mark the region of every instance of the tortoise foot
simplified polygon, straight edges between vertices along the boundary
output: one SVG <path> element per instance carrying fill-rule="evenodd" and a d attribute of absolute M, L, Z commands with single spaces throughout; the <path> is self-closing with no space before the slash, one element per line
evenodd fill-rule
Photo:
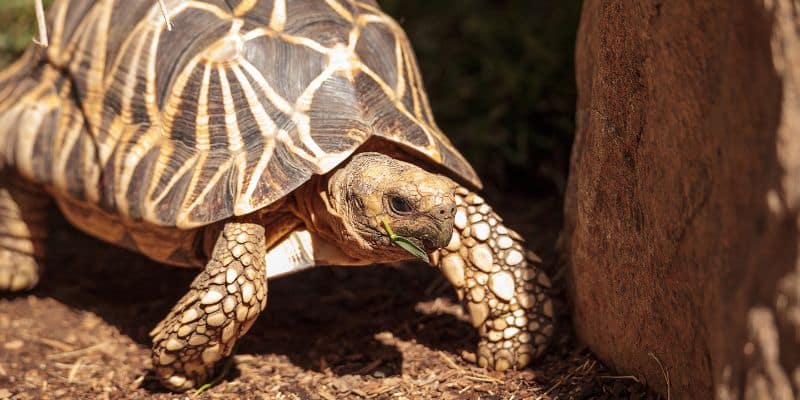
<path fill-rule="evenodd" d="M 549 278 L 536 266 L 540 261 L 534 254 L 525 249 L 523 239 L 515 232 L 505 227 L 502 220 L 479 196 L 461 187 L 457 192 L 457 210 L 453 236 L 448 246 L 434 254 L 434 261 L 457 290 L 460 299 L 465 301 L 473 326 L 477 328 L 481 337 L 477 351 L 477 361 L 481 366 L 501 371 L 523 368 L 544 352 L 553 334 L 553 304 L 547 292 L 550 286 Z"/>
<path fill-rule="evenodd" d="M 46 239 L 46 217 L 49 199 L 36 189 L 26 187 L 19 182 L 5 175 L 0 175 L 0 291 L 18 292 L 31 289 L 38 283 L 42 270 L 41 266 L 44 253 L 44 243 Z"/>
<path fill-rule="evenodd" d="M 15 292 L 23 291 L 31 289 L 38 283 L 40 275 L 40 263 L 31 255 L 7 249 L 0 249 L 0 291 Z"/>

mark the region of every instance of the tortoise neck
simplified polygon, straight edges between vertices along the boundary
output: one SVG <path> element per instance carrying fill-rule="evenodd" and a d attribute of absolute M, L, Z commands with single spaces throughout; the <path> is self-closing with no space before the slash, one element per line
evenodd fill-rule
<path fill-rule="evenodd" d="M 291 203 L 293 211 L 298 218 L 302 220 L 308 230 L 317 234 L 328 242 L 337 244 L 344 251 L 349 254 L 348 249 L 368 246 L 356 232 L 352 232 L 351 224 L 344 223 L 348 216 L 348 210 L 344 193 L 348 180 L 342 168 L 332 173 L 322 176 L 315 176 L 311 180 L 294 192 Z M 342 247 L 341 243 L 350 243 L 350 245 Z M 351 246 L 356 242 L 360 246 Z"/>
<path fill-rule="evenodd" d="M 334 204 L 332 207 L 328 187 L 328 176 L 315 176 L 308 182 L 296 190 L 293 194 L 290 202 L 293 213 L 302 220 L 306 228 L 310 231 L 316 233 L 329 240 L 335 240 L 335 232 L 336 227 L 339 223 L 340 218 Z"/>

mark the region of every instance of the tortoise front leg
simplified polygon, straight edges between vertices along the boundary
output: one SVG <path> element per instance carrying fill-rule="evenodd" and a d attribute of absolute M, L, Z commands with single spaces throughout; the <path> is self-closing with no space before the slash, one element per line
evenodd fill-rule
<path fill-rule="evenodd" d="M 478 365 L 502 371 L 511 368 L 521 368 L 543 353 L 553 333 L 553 304 L 547 293 L 550 283 L 546 275 L 533 264 L 538 260 L 523 247 L 523 240 L 517 233 L 505 227 L 501 219 L 481 197 L 463 188 L 458 188 L 456 198 L 457 209 L 453 236 L 448 246 L 434 253 L 433 261 L 456 289 L 460 299 L 465 300 L 472 324 L 478 329 L 481 337 L 477 351 Z"/>
<path fill-rule="evenodd" d="M 45 251 L 45 243 L 47 235 L 47 214 L 50 202 L 50 198 L 38 188 L 29 185 L 17 178 L 4 174 L 0 174 L 0 291 L 16 292 L 33 288 L 38 283 L 42 270 L 42 263 Z"/>
<path fill-rule="evenodd" d="M 225 225 L 217 240 L 210 259 L 205 268 L 193 282 L 188 293 L 181 299 L 168 315 L 151 333 L 153 340 L 153 364 L 157 375 L 163 385 L 174 391 L 184 391 L 203 384 L 213 375 L 215 364 L 231 353 L 237 339 L 245 334 L 267 303 L 267 286 L 265 256 L 265 235 L 263 227 L 257 224 L 232 222 Z"/>

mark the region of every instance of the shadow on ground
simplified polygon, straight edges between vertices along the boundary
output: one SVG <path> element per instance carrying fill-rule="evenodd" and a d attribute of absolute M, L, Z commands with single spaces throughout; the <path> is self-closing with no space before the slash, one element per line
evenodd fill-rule
<path fill-rule="evenodd" d="M 356 268 L 324 267 L 273 280 L 269 284 L 269 303 L 266 310 L 240 343 L 239 352 L 250 354 L 275 354 L 284 356 L 299 367 L 319 372 L 321 362 L 331 366 L 334 373 L 342 375 L 381 369 L 387 375 L 399 375 L 403 357 L 397 350 L 374 339 L 375 334 L 386 332 L 405 340 L 412 339 L 433 349 L 459 354 L 464 350 L 470 350 L 477 337 L 470 325 L 459 318 L 461 314 L 449 284 L 433 269 L 420 263 Z M 32 294 L 41 298 L 52 298 L 70 307 L 94 313 L 140 345 L 150 346 L 149 332 L 185 292 L 198 270 L 165 267 L 141 256 L 98 242 L 64 226 L 55 239 L 46 280 Z"/>
<path fill-rule="evenodd" d="M 471 363 L 476 336 L 448 284 L 435 270 L 420 263 L 352 268 L 323 267 L 270 282 L 268 308 L 240 343 L 233 370 L 222 383 L 197 397 L 212 398 L 317 399 L 352 398 L 449 398 L 457 399 L 560 398 L 643 398 L 642 388 L 628 379 L 609 376 L 595 358 L 574 343 L 566 326 L 552 350 L 532 369 L 504 374 L 485 371 Z M 97 241 L 77 232 L 56 214 L 53 225 L 47 276 L 33 293 L 0 299 L 0 399 L 67 398 L 175 398 L 172 394 L 161 392 L 149 377 L 149 331 L 166 314 L 192 280 L 197 270 L 164 267 L 143 257 Z M 549 260 L 559 224 L 556 201 L 525 207 L 533 212 L 519 218 L 518 229 L 532 239 L 530 246 Z M 538 229 L 523 223 L 536 220 Z M 512 202 L 505 207 L 519 210 Z"/>

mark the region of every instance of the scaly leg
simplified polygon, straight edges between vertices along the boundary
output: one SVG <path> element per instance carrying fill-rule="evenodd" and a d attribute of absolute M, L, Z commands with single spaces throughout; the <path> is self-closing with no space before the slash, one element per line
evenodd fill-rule
<path fill-rule="evenodd" d="M 177 304 L 170 313 L 151 333 L 153 340 L 153 363 L 158 377 L 164 386 L 174 391 L 184 391 L 203 384 L 212 376 L 217 362 L 230 354 L 237 339 L 245 334 L 267 303 L 267 286 L 265 256 L 265 235 L 263 226 L 249 223 L 230 222 L 225 225 L 217 240 L 210 260 L 203 271 L 192 283 L 189 291 Z"/>
<path fill-rule="evenodd" d="M 47 235 L 47 212 L 50 200 L 46 194 L 35 187 L 26 185 L 21 179 L 0 174 L 0 291 L 16 292 L 31 289 L 38 283 L 42 270 L 42 263 L 45 251 L 45 243 Z"/>
<path fill-rule="evenodd" d="M 479 365 L 501 371 L 511 368 L 522 368 L 543 353 L 553 333 L 553 304 L 547 293 L 550 283 L 546 275 L 534 265 L 539 259 L 523 247 L 523 239 L 515 232 L 505 227 L 501 219 L 481 197 L 460 187 L 456 193 L 457 212 L 455 218 L 454 234 L 448 246 L 434 253 L 432 262 L 440 268 L 445 276 L 456 289 L 460 299 L 465 300 L 472 324 L 478 329 L 481 339 L 478 345 L 477 356 Z"/>

